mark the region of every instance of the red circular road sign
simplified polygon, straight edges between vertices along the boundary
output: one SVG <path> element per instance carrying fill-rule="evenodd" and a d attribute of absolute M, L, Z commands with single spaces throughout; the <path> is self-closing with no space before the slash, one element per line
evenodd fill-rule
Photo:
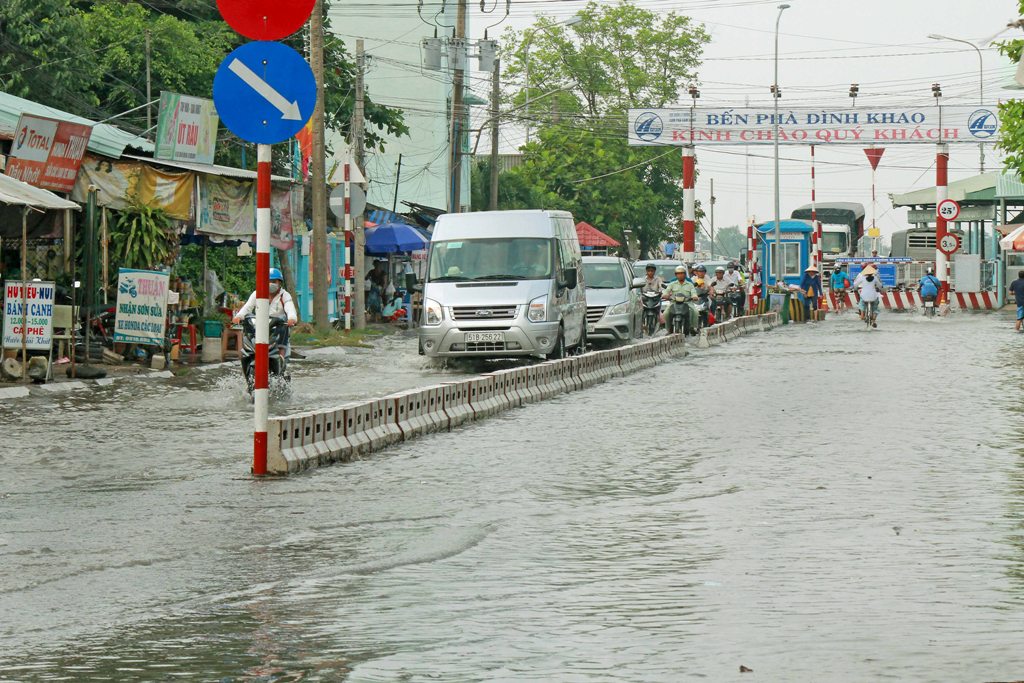
<path fill-rule="evenodd" d="M 961 245 L 960 239 L 958 235 L 951 233 L 947 233 L 937 242 L 938 249 L 948 256 L 949 256 L 958 251 Z"/>
<path fill-rule="evenodd" d="M 949 221 L 953 221 L 959 216 L 960 210 L 960 205 L 955 200 L 949 199 L 945 199 L 937 204 L 936 211 L 937 216 Z"/>
<path fill-rule="evenodd" d="M 260 41 L 269 41 L 281 39 L 298 31 L 308 19 L 316 0 L 217 0 L 218 9 L 226 22 L 236 31 L 246 37 Z"/>

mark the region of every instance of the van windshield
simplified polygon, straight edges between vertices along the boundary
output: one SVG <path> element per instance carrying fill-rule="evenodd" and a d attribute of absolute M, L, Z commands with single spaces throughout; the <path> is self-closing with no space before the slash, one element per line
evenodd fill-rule
<path fill-rule="evenodd" d="M 524 280 L 551 279 L 553 269 L 553 241 L 547 238 L 509 238 L 470 239 L 433 242 L 430 250 L 428 270 L 428 282 L 488 280 Z"/>
<path fill-rule="evenodd" d="M 617 262 L 605 263 L 589 263 L 585 262 L 583 266 L 584 274 L 584 280 L 588 289 L 620 289 L 627 287 L 622 268 Z"/>

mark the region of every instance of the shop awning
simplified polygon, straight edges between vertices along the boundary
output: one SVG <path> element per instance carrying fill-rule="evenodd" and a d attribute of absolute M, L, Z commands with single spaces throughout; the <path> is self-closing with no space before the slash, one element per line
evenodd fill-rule
<path fill-rule="evenodd" d="M 37 237 L 51 233 L 57 227 L 59 214 L 47 213 L 65 209 L 80 210 L 80 206 L 74 202 L 64 199 L 50 191 L 38 188 L 0 173 L 0 237 L 20 240 L 22 233 L 22 214 L 27 206 L 30 210 L 27 220 L 27 229 L 30 237 Z"/>
<path fill-rule="evenodd" d="M 205 164 L 181 161 L 173 161 L 133 155 L 124 155 L 125 158 L 140 161 L 148 164 L 168 167 L 203 174 L 249 180 L 255 180 L 258 174 L 254 171 L 213 164 Z M 270 179 L 274 182 L 299 182 L 283 176 L 272 175 Z"/>
<path fill-rule="evenodd" d="M 148 140 L 113 125 L 100 123 L 33 101 L 14 96 L 8 93 L 0 92 L 0 138 L 12 140 L 22 113 L 93 126 L 87 148 L 91 152 L 115 159 L 121 158 L 126 148 L 130 148 L 145 152 L 154 151 L 154 144 Z"/>

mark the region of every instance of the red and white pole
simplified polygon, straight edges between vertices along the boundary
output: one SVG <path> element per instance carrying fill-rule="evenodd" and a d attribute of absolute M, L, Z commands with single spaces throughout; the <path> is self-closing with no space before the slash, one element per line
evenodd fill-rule
<path fill-rule="evenodd" d="M 948 281 L 948 258 L 938 247 L 941 240 L 947 233 L 947 220 L 936 214 L 936 240 L 935 273 L 941 283 L 939 301 L 943 302 L 948 301 L 949 286 Z M 937 146 L 936 167 L 936 207 L 942 201 L 948 197 L 948 162 L 949 158 L 948 145 L 940 142 Z"/>
<path fill-rule="evenodd" d="M 252 473 L 257 476 L 267 475 L 268 438 L 267 434 L 268 412 L 268 383 L 269 365 L 268 361 L 269 333 L 269 288 L 271 209 L 271 146 L 267 144 L 258 144 L 257 150 L 256 259 L 256 298 L 255 348 L 254 405 L 254 451 Z"/>
<path fill-rule="evenodd" d="M 685 260 L 694 260 L 696 251 L 695 244 L 695 158 L 693 145 L 686 145 L 682 147 L 683 160 L 683 251 Z"/>
<path fill-rule="evenodd" d="M 752 312 L 756 304 L 756 297 L 754 294 L 756 266 L 754 250 L 754 225 L 748 225 L 747 230 L 747 257 L 746 261 L 748 274 L 747 283 L 747 311 Z"/>
<path fill-rule="evenodd" d="M 810 168 L 811 178 L 811 217 L 813 232 L 812 244 L 814 245 L 814 265 L 821 269 L 823 260 L 822 253 L 822 228 L 817 219 L 816 208 L 816 181 L 815 158 L 815 144 L 810 145 L 810 152 L 811 164 Z"/>
<path fill-rule="evenodd" d="M 345 191 L 344 210 L 344 242 L 345 266 L 343 275 L 344 283 L 344 328 L 347 333 L 351 330 L 352 284 L 354 270 L 348 259 L 350 251 L 354 243 L 351 220 L 351 204 L 350 163 L 345 163 L 343 167 Z"/>

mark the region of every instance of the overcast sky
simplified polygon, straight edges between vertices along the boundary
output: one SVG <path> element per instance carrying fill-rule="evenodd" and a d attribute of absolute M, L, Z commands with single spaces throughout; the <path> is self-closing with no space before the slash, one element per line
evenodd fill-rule
<path fill-rule="evenodd" d="M 783 107 L 847 107 L 850 82 L 860 85 L 859 107 L 932 104 L 931 84 L 939 81 L 947 104 L 975 104 L 979 95 L 977 53 L 968 45 L 927 39 L 930 32 L 977 42 L 991 36 L 1017 16 L 1016 0 L 789 0 L 780 25 L 780 83 Z M 705 24 L 712 37 L 700 73 L 701 104 L 708 106 L 742 106 L 748 96 L 752 106 L 772 106 L 768 88 L 772 81 L 774 24 L 779 0 L 651 0 L 637 3 L 654 11 L 684 13 Z M 749 147 L 749 183 L 746 177 L 744 147 L 698 147 L 698 199 L 708 200 L 710 178 L 715 178 L 717 226 L 745 224 L 748 209 L 760 222 L 773 218 L 772 146 Z M 878 224 L 884 235 L 906 227 L 905 210 L 893 210 L 887 196 L 934 183 L 934 144 L 887 147 L 877 173 Z M 816 146 L 818 201 L 860 201 L 871 218 L 870 167 L 860 146 Z M 782 215 L 810 201 L 809 150 L 804 146 L 782 146 L 780 157 Z M 509 25 L 523 30 L 540 13 L 560 18 L 571 17 L 585 2 L 548 0 L 513 2 L 511 18 L 489 33 L 493 37 Z M 1016 94 L 1001 87 L 1012 79 L 1013 66 L 993 48 L 983 48 L 985 98 L 990 104 Z M 950 181 L 978 173 L 978 145 L 951 145 Z M 485 26 L 495 21 L 471 4 L 473 38 L 481 38 Z M 523 137 L 515 130 L 503 131 L 503 147 L 511 147 Z M 993 148 L 987 150 L 986 171 L 1002 163 Z M 1015 38 L 1022 33 L 1015 29 L 1002 35 Z M 486 94 L 483 82 L 473 88 Z"/>

